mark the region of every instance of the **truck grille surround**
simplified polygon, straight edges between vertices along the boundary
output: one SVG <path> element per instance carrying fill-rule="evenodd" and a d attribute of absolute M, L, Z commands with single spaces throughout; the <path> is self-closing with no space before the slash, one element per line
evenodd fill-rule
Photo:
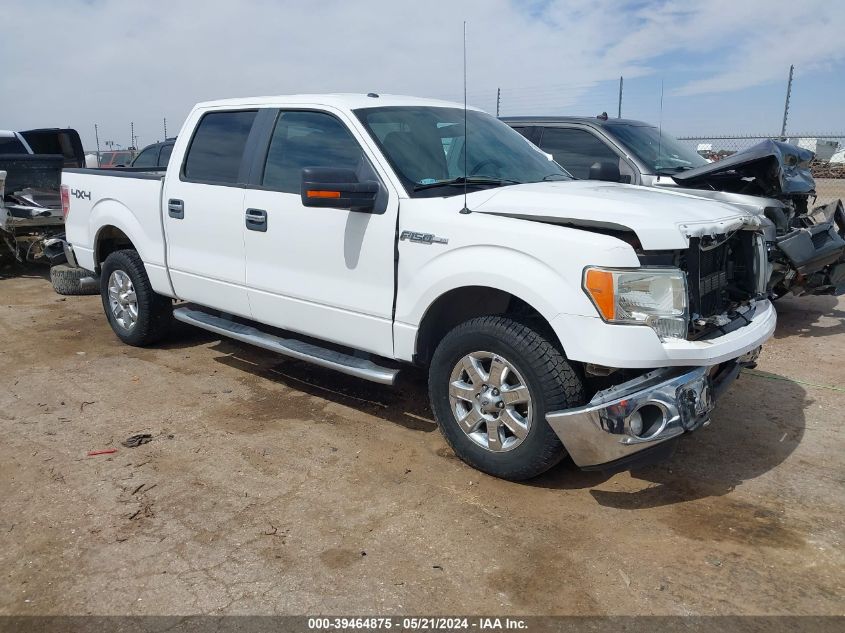
<path fill-rule="evenodd" d="M 766 254 L 764 244 L 753 231 L 740 230 L 732 234 L 690 239 L 690 245 L 685 254 L 683 266 L 687 273 L 688 283 L 691 334 L 701 334 L 703 329 L 710 329 L 715 325 L 724 325 L 712 318 L 724 315 L 731 320 L 737 316 L 734 312 L 743 305 L 748 303 L 766 290 L 759 287 L 764 276 L 760 273 L 767 265 Z"/>

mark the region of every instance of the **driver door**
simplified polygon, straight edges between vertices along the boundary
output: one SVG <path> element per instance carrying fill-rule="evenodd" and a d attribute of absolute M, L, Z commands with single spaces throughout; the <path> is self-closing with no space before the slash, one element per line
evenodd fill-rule
<path fill-rule="evenodd" d="M 315 110 L 280 110 L 268 146 L 265 160 L 245 191 L 244 205 L 245 223 L 246 282 L 253 318 L 260 322 L 389 357 L 393 356 L 392 318 L 395 266 L 395 235 L 399 198 L 377 174 L 351 129 L 336 114 Z M 329 167 L 354 169 L 362 180 L 377 180 L 380 184 L 379 198 L 373 214 L 334 208 L 304 207 L 301 198 L 302 169 L 306 167 Z"/>

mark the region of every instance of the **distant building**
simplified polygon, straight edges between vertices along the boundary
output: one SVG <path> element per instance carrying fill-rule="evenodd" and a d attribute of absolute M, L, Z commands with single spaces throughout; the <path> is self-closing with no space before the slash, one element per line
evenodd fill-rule
<path fill-rule="evenodd" d="M 816 159 L 824 161 L 829 161 L 837 150 L 839 145 L 836 140 L 805 137 L 803 138 L 796 137 L 787 139 L 789 143 L 811 151 L 815 153 Z"/>
<path fill-rule="evenodd" d="M 713 143 L 699 143 L 696 149 L 697 153 L 708 159 L 713 152 Z"/>

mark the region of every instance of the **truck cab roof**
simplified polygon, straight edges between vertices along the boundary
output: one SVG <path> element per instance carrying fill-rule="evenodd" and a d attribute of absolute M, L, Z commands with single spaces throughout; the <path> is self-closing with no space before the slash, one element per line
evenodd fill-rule
<path fill-rule="evenodd" d="M 328 106 L 346 110 L 352 110 L 364 108 L 400 106 L 418 106 L 464 108 L 462 103 L 400 95 L 368 93 L 339 93 L 335 94 L 303 94 L 245 97 L 210 101 L 198 103 L 196 109 L 228 107 L 259 106 L 273 106 L 281 103 L 288 104 L 317 105 Z M 472 110 L 478 110 L 478 108 L 467 106 Z"/>
<path fill-rule="evenodd" d="M 499 118 L 510 125 L 516 124 L 537 125 L 559 124 L 568 123 L 575 123 L 589 125 L 597 127 L 608 127 L 624 125 L 631 126 L 655 127 L 647 122 L 636 120 L 620 118 L 612 118 L 602 119 L 597 117 L 575 116 L 510 116 Z"/>

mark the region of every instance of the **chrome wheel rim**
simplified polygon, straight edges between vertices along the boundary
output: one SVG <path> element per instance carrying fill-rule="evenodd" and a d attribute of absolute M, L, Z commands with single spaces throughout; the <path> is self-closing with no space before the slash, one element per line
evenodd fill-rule
<path fill-rule="evenodd" d="M 130 277 L 123 270 L 116 270 L 110 274 L 108 282 L 108 296 L 111 313 L 118 325 L 125 330 L 131 330 L 136 324 L 138 317 L 138 306 L 136 294 Z"/>
<path fill-rule="evenodd" d="M 491 452 L 505 452 L 518 447 L 526 438 L 531 430 L 533 415 L 532 398 L 527 384 L 514 365 L 500 355 L 489 352 L 481 351 L 467 354 L 456 364 L 450 376 L 449 395 L 451 409 L 460 428 L 474 443 Z"/>

